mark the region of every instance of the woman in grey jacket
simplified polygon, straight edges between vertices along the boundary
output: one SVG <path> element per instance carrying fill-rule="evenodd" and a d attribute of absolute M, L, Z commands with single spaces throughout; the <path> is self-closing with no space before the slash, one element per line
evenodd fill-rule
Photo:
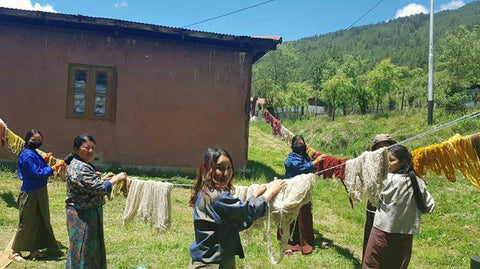
<path fill-rule="evenodd" d="M 421 215 L 423 213 L 430 213 L 434 210 L 435 204 L 433 198 L 427 190 L 424 181 L 416 175 L 412 165 L 412 158 L 407 148 L 400 145 L 394 145 L 389 150 L 389 173 L 387 178 L 384 182 L 384 188 L 381 193 L 381 198 L 376 211 L 374 223 L 366 249 L 363 264 L 363 268 L 407 268 L 411 257 L 413 234 L 418 234 L 419 230 Z"/>

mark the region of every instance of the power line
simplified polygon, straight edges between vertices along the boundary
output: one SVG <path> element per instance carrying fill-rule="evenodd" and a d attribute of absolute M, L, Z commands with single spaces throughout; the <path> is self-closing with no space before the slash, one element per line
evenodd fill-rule
<path fill-rule="evenodd" d="M 231 12 L 221 15 L 211 18 L 207 19 L 194 23 L 183 26 L 182 28 L 184 28 L 188 27 L 202 23 L 213 20 L 230 15 L 236 13 L 249 9 L 259 6 L 275 1 L 276 0 L 270 0 L 268 1 L 267 1 L 257 4 L 247 7 Z"/>
<path fill-rule="evenodd" d="M 348 27 L 346 28 L 347 30 L 354 26 L 354 25 L 362 19 L 367 15 L 374 9 L 382 2 L 385 0 L 381 0 L 379 1 L 371 8 L 359 18 Z"/>

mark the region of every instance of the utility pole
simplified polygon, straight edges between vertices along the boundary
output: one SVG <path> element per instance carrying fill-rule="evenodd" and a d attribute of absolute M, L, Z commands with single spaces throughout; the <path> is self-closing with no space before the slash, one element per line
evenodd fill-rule
<path fill-rule="evenodd" d="M 433 32 L 434 4 L 434 0 L 430 0 L 430 15 L 429 38 L 429 45 L 428 68 L 428 125 L 432 125 L 433 123 L 433 110 L 434 106 L 433 97 Z"/>

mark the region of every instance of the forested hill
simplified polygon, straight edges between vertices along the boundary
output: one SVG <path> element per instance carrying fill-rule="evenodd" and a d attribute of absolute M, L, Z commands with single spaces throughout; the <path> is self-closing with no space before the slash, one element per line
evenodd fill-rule
<path fill-rule="evenodd" d="M 428 60 L 428 46 L 429 14 L 418 14 L 381 23 L 366 26 L 354 27 L 348 30 L 343 30 L 323 35 L 304 38 L 296 41 L 286 42 L 284 45 L 295 49 L 301 66 L 307 68 L 313 64 L 323 62 L 327 59 L 339 59 L 345 54 L 350 54 L 365 60 L 368 65 L 372 66 L 385 58 L 391 58 L 394 64 L 404 66 L 425 68 Z M 444 11 L 436 13 L 434 19 L 434 33 L 435 41 L 440 41 L 446 33 L 454 31 L 461 25 L 472 27 L 480 23 L 480 1 L 467 4 L 461 8 L 451 11 Z"/>
<path fill-rule="evenodd" d="M 324 103 L 333 121 L 337 109 L 341 109 L 344 115 L 351 113 L 367 113 L 415 107 L 421 107 L 427 103 L 425 92 L 426 87 L 429 44 L 429 15 L 420 14 L 401 18 L 378 24 L 356 27 L 319 36 L 310 37 L 284 43 L 274 51 L 268 53 L 253 67 L 252 88 L 252 95 L 267 98 L 271 108 L 305 108 L 308 103 L 308 98 L 317 97 Z M 454 112 L 463 111 L 466 103 L 473 100 L 474 104 L 480 104 L 480 95 L 469 93 L 467 89 L 479 88 L 480 82 L 480 1 L 476 1 L 456 10 L 435 13 L 434 24 L 434 86 L 435 104 Z"/>

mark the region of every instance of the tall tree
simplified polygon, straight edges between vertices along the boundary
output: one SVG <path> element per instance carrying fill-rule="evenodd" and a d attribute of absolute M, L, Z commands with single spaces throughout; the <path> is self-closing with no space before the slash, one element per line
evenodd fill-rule
<path fill-rule="evenodd" d="M 331 108 L 331 118 L 333 122 L 335 119 L 335 112 L 337 107 L 344 102 L 344 99 L 350 98 L 353 87 L 352 79 L 347 77 L 343 71 L 339 70 L 335 75 L 323 83 L 322 97 L 325 101 Z"/>
<path fill-rule="evenodd" d="M 366 88 L 372 95 L 375 99 L 376 105 L 376 113 L 378 114 L 379 110 L 379 106 L 382 101 L 387 94 L 398 88 L 398 83 L 400 75 L 395 65 L 391 61 L 390 59 L 383 59 L 380 63 L 376 65 L 374 69 L 367 73 L 366 78 Z"/>

